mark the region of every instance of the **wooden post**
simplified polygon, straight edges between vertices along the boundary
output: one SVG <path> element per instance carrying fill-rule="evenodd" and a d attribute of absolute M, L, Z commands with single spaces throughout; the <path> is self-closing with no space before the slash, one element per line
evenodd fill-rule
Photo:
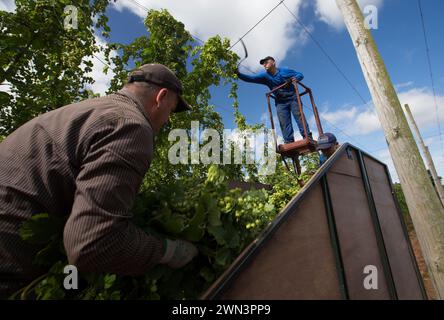
<path fill-rule="evenodd" d="M 408 117 L 412 125 L 418 139 L 426 161 L 428 167 L 432 176 L 435 186 L 435 188 L 440 198 L 442 204 L 444 205 L 444 189 L 439 178 L 432 158 L 428 148 L 425 144 L 423 140 L 420 132 L 415 121 L 408 104 L 405 104 L 405 109 Z"/>
<path fill-rule="evenodd" d="M 355 0 L 335 0 L 344 18 L 345 23 L 356 50 L 357 55 L 388 144 L 389 150 L 401 184 L 412 219 L 432 281 L 440 299 L 444 299 L 444 209 L 433 186 L 426 169 L 394 88 L 370 31 L 365 27 L 363 14 Z"/>

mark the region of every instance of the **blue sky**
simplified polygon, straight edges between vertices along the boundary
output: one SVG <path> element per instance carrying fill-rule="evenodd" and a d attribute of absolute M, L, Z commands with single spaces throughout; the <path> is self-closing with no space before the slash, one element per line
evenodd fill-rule
<path fill-rule="evenodd" d="M 270 14 L 263 22 L 244 38 L 250 56 L 244 63 L 248 68 L 257 72 L 262 70 L 257 60 L 267 55 L 275 56 L 278 65 L 292 68 L 305 74 L 304 83 L 312 88 L 318 108 L 321 113 L 324 130 L 336 134 L 340 142 L 349 142 L 360 147 L 388 164 L 395 180 L 397 179 L 377 116 L 350 38 L 333 0 L 285 0 L 286 5 L 308 29 L 364 99 L 365 104 L 334 66 L 282 5 Z M 444 130 L 444 45 L 442 36 L 444 32 L 444 0 L 421 0 L 432 64 L 438 108 L 437 112 L 432 93 L 423 34 L 417 0 L 360 0 L 360 6 L 375 5 L 378 10 L 378 30 L 371 30 L 393 83 L 396 87 L 402 103 L 409 103 L 416 119 L 434 158 L 439 174 L 444 176 L 444 141 L 440 140 L 437 120 L 439 116 L 442 134 Z M 166 8 L 179 20 L 183 22 L 190 32 L 202 39 L 218 34 L 230 38 L 233 43 L 280 1 L 274 0 L 236 1 L 232 0 L 216 1 L 188 0 L 135 0 L 148 9 Z M 118 0 L 108 11 L 111 30 L 110 41 L 129 42 L 141 35 L 147 34 L 142 21 L 147 12 L 132 0 Z M 264 123 L 269 126 L 265 96 L 268 87 L 239 81 L 239 93 L 240 109 L 250 123 Z M 234 128 L 227 87 L 212 88 L 213 103 L 221 114 L 227 128 Z M 101 74 L 101 63 L 95 60 L 98 91 L 106 87 L 109 76 Z M 4 9 L 14 9 L 9 0 L 0 6 Z M 233 48 L 240 55 L 244 55 L 240 44 Z M 314 124 L 311 114 L 308 110 L 306 114 L 313 128 Z M 240 70 L 249 73 L 245 68 Z"/>

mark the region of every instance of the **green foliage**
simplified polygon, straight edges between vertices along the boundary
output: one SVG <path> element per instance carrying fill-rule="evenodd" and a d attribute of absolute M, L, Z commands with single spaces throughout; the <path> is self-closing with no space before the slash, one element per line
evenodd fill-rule
<path fill-rule="evenodd" d="M 412 229 L 413 227 L 413 223 L 408 209 L 403 191 L 400 183 L 395 183 L 394 182 L 393 187 L 397 201 L 398 201 L 399 208 L 401 212 L 408 229 Z"/>
<path fill-rule="evenodd" d="M 66 264 L 61 261 L 57 261 L 50 269 L 47 276 L 37 285 L 35 289 L 36 299 L 43 300 L 58 299 L 62 299 L 66 298 L 66 292 L 63 287 L 63 282 L 64 278 L 63 269 Z"/>
<path fill-rule="evenodd" d="M 49 0 L 16 0 L 17 9 L 15 13 L 0 11 L 0 84 L 11 83 L 10 93 L 0 92 L 0 134 L 7 135 L 24 123 L 38 115 L 89 96 L 90 92 L 85 89 L 85 85 L 92 84 L 94 80 L 86 74 L 92 70 L 92 54 L 99 50 L 92 31 L 94 26 L 99 29 L 108 30 L 107 19 L 104 13 L 109 0 L 79 0 L 71 1 Z M 63 25 L 64 15 L 64 9 L 65 5 L 75 5 L 78 10 L 78 29 L 65 30 Z"/>
<path fill-rule="evenodd" d="M 23 224 L 20 230 L 20 237 L 35 248 L 34 264 L 40 266 L 47 267 L 64 258 L 65 254 L 62 243 L 64 219 L 49 216 L 46 212 L 41 214 L 37 214 Z"/>
<path fill-rule="evenodd" d="M 222 166 L 211 165 L 205 179 L 198 180 L 178 180 L 170 184 L 159 185 L 157 189 L 139 194 L 133 209 L 135 223 L 148 232 L 171 238 L 185 239 L 195 243 L 199 250 L 199 256 L 184 268 L 176 270 L 160 265 L 144 276 L 138 277 L 127 277 L 109 274 L 81 274 L 81 286 L 75 295 L 66 296 L 61 286 L 63 282 L 62 260 L 54 264 L 48 275 L 36 287 L 37 298 L 46 299 L 72 298 L 81 299 L 193 299 L 198 297 L 229 265 L 252 240 L 261 232 L 298 190 L 297 184 L 288 191 L 283 187 L 284 183 L 277 184 L 271 193 L 262 189 L 243 192 L 239 189 L 228 190 L 226 176 Z M 46 244 L 51 233 L 58 234 L 56 225 L 52 228 L 42 228 L 45 224 L 50 225 L 47 215 L 37 215 L 22 228 L 22 238 L 35 243 Z M 61 241 L 59 237 L 52 237 L 56 241 Z M 291 181 L 290 174 L 285 181 Z"/>
<path fill-rule="evenodd" d="M 212 128 L 222 132 L 223 128 L 222 120 L 220 116 L 209 103 L 211 98 L 210 91 L 210 86 L 218 86 L 222 83 L 236 89 L 235 76 L 236 63 L 239 58 L 236 54 L 228 50 L 230 45 L 227 39 L 222 39 L 218 36 L 209 39 L 201 45 L 197 45 L 182 23 L 177 21 L 165 10 L 156 11 L 150 10 L 144 23 L 150 34 L 138 38 L 128 45 L 113 43 L 109 45 L 107 53 L 107 61 L 115 65 L 115 76 L 111 81 L 110 92 L 117 90 L 126 82 L 128 74 L 133 65 L 138 66 L 147 63 L 162 63 L 175 72 L 183 83 L 185 100 L 193 106 L 193 112 L 177 114 L 173 116 L 156 137 L 156 146 L 154 158 L 144 183 L 146 189 L 152 188 L 160 182 L 165 183 L 173 181 L 178 177 L 185 178 L 203 178 L 208 168 L 204 165 L 179 165 L 171 166 L 168 160 L 168 151 L 172 143 L 168 139 L 168 135 L 171 130 L 178 128 L 185 129 L 190 127 L 190 121 L 199 121 L 201 130 Z M 240 179 L 242 175 L 240 166 L 231 166 L 227 173 L 232 179 Z M 114 57 L 110 57 L 111 50 L 115 50 L 120 54 Z M 234 89 L 233 100 L 233 104 L 237 104 L 237 97 Z M 192 68 L 187 70 L 187 61 Z"/>

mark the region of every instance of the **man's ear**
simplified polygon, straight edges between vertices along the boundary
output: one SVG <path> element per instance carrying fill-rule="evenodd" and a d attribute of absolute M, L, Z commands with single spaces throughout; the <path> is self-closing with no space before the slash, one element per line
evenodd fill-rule
<path fill-rule="evenodd" d="M 160 105 L 161 101 L 163 101 L 167 95 L 168 93 L 168 89 L 164 88 L 160 89 L 156 96 L 156 102 L 158 106 Z"/>

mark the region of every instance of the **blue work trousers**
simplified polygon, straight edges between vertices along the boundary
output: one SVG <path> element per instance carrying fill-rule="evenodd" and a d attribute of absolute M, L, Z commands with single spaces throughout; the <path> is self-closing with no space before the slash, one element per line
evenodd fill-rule
<path fill-rule="evenodd" d="M 277 114 L 280 124 L 281 129 L 285 143 L 290 143 L 294 142 L 294 132 L 292 124 L 291 115 L 292 113 L 298 127 L 300 133 L 303 138 L 305 137 L 304 129 L 300 112 L 296 100 L 291 100 L 286 102 L 277 102 L 276 104 Z M 312 136 L 307 122 L 304 116 L 307 129 L 308 136 Z"/>

